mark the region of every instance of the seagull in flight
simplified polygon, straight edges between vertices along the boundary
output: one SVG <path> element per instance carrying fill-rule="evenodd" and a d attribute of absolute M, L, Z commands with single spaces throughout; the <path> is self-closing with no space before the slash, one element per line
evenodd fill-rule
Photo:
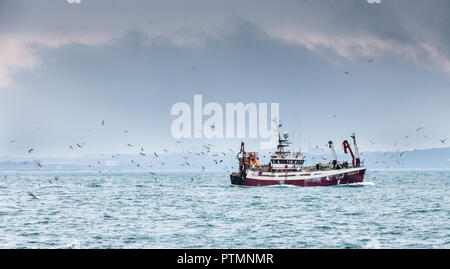
<path fill-rule="evenodd" d="M 444 144 L 445 143 L 447 139 L 446 138 L 444 139 L 440 139 L 440 142 Z"/>
<path fill-rule="evenodd" d="M 29 192 L 28 193 L 32 198 L 33 199 L 38 199 L 33 193 Z"/>

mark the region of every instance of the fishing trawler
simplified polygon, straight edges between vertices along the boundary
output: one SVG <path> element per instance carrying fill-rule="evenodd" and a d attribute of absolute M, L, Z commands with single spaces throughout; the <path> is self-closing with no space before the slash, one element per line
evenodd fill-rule
<path fill-rule="evenodd" d="M 344 150 L 345 154 L 350 153 L 352 157 L 352 163 L 344 162 L 340 163 L 337 159 L 336 152 L 332 141 L 328 141 L 328 147 L 331 149 L 333 160 L 328 163 L 324 164 L 319 163 L 310 167 L 303 166 L 305 159 L 301 152 L 291 152 L 286 149 L 290 143 L 288 140 L 289 134 L 286 132 L 281 136 L 278 130 L 278 141 L 277 150 L 271 157 L 269 164 L 260 165 L 257 152 L 246 152 L 244 142 L 241 143 L 241 149 L 237 156 L 239 163 L 239 172 L 235 172 L 230 175 L 231 183 L 235 185 L 256 186 L 281 185 L 292 185 L 305 187 L 314 186 L 329 186 L 341 184 L 347 184 L 363 182 L 366 168 L 361 165 L 355 134 L 352 134 L 353 143 L 355 152 L 353 152 L 348 141 L 343 141 Z"/>

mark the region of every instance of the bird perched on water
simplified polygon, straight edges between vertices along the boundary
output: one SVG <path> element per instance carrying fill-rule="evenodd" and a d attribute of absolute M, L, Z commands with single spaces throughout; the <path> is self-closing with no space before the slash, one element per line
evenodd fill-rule
<path fill-rule="evenodd" d="M 41 169 L 43 167 L 41 163 L 40 162 L 36 162 L 36 163 Z"/>
<path fill-rule="evenodd" d="M 347 75 L 350 73 L 347 71 L 345 72 L 343 73 Z"/>
<path fill-rule="evenodd" d="M 32 148 L 31 147 L 28 151 L 28 153 L 30 153 L 35 149 Z"/>
<path fill-rule="evenodd" d="M 132 147 L 133 147 L 133 145 L 128 143 L 127 142 L 127 146 Z"/>
<path fill-rule="evenodd" d="M 440 141 L 443 145 L 445 143 L 447 139 L 446 138 L 444 139 L 440 139 Z"/>
<path fill-rule="evenodd" d="M 32 198 L 33 199 L 38 199 L 33 193 L 29 192 L 28 193 Z"/>
<path fill-rule="evenodd" d="M 104 126 L 105 122 L 103 119 L 101 125 Z"/>
<path fill-rule="evenodd" d="M 77 145 L 76 143 L 77 147 L 82 148 L 82 144 L 81 146 L 78 142 Z"/>
<path fill-rule="evenodd" d="M 158 158 L 158 156 L 156 152 L 154 152 L 155 157 Z"/>
<path fill-rule="evenodd" d="M 416 133 L 417 132 L 423 129 L 423 127 L 419 127 L 416 129 Z"/>
<path fill-rule="evenodd" d="M 73 148 L 70 144 L 69 147 L 69 148 L 73 150 Z"/>
<path fill-rule="evenodd" d="M 374 61 L 374 59 L 372 58 L 368 60 L 368 63 L 370 63 Z"/>

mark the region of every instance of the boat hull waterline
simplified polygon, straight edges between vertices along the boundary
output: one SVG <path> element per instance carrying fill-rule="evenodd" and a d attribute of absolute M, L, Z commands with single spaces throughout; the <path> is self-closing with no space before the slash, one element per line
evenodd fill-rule
<path fill-rule="evenodd" d="M 322 186 L 329 186 L 346 184 L 361 183 L 364 179 L 366 168 L 364 167 L 359 167 L 353 168 L 339 170 L 323 171 L 308 173 L 294 174 L 296 173 L 287 173 L 283 175 L 271 175 L 267 173 L 261 174 L 257 172 L 249 171 L 246 173 L 234 173 L 230 175 L 231 183 L 235 185 L 254 186 L 286 185 L 291 185 L 303 187 Z"/>

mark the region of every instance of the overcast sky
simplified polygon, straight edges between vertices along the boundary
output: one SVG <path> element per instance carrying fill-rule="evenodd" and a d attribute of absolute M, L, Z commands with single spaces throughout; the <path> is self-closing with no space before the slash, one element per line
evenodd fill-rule
<path fill-rule="evenodd" d="M 175 117 L 170 115 L 170 107 L 177 102 L 193 103 L 193 94 L 203 94 L 204 103 L 251 102 L 280 103 L 280 115 L 291 135 L 304 150 L 317 145 L 323 147 L 329 139 L 339 142 L 357 131 L 361 150 L 387 150 L 441 147 L 449 145 L 439 141 L 450 136 L 450 40 L 450 2 L 446 0 L 417 1 L 411 0 L 383 0 L 381 4 L 369 4 L 367 0 L 277 1 L 147 1 L 81 0 L 81 4 L 70 4 L 64 0 L 43 1 L 0 0 L 0 155 L 29 156 L 27 150 L 33 146 L 35 156 L 61 156 L 100 153 L 132 152 L 138 150 L 125 145 L 144 146 L 148 151 L 181 150 L 170 132 L 170 126 Z M 199 143 L 218 143 L 220 147 L 239 147 L 239 138 L 220 141 L 191 140 L 186 142 L 192 146 Z M 85 142 L 84 148 L 72 151 L 67 146 Z M 258 147 L 260 141 L 248 139 L 249 146 Z"/>

